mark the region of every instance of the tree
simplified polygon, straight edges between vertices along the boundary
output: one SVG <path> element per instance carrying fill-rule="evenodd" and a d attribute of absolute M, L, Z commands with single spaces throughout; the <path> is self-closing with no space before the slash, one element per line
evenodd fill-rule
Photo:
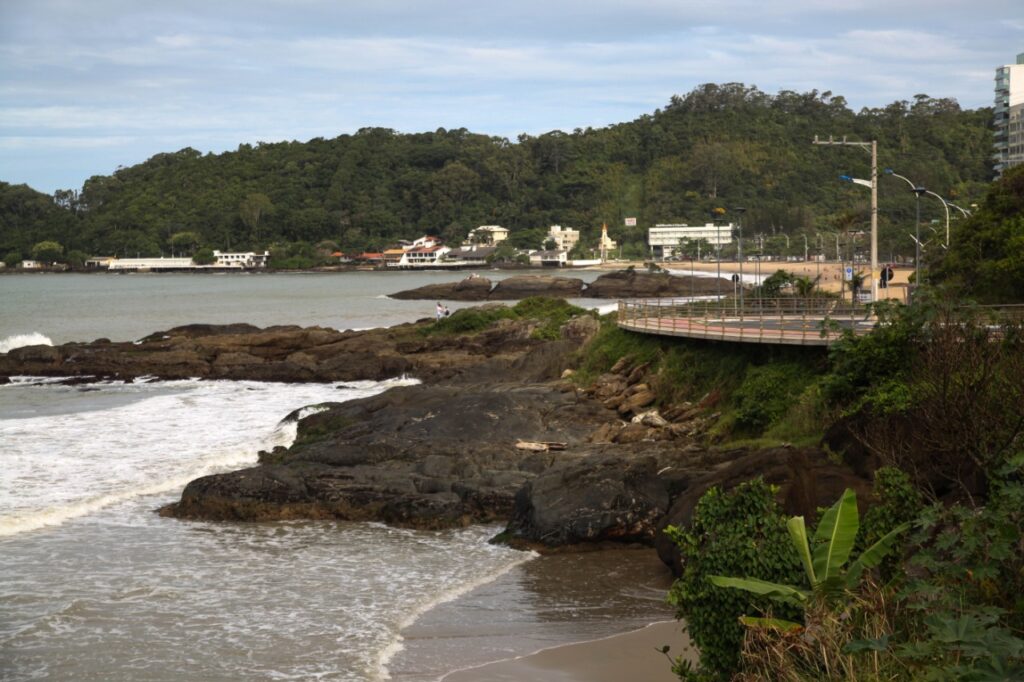
<path fill-rule="evenodd" d="M 190 254 L 196 249 L 201 239 L 198 233 L 191 231 L 182 231 L 174 234 L 169 238 L 169 243 L 173 249 L 181 253 Z"/>
<path fill-rule="evenodd" d="M 52 241 L 43 241 L 35 244 L 32 249 L 32 253 L 33 259 L 45 263 L 54 263 L 60 260 L 63 255 L 63 247 L 58 242 Z"/>
<path fill-rule="evenodd" d="M 200 265 L 210 265 L 216 262 L 216 257 L 214 254 L 212 249 L 208 248 L 202 248 L 197 250 L 192 259 L 195 264 Z"/>
<path fill-rule="evenodd" d="M 239 207 L 239 214 L 243 222 L 250 230 L 254 236 L 254 241 L 258 244 L 260 241 L 260 234 L 259 227 L 261 218 L 265 215 L 271 214 L 274 210 L 274 206 L 270 199 L 265 195 L 260 193 L 254 193 L 248 195 L 241 203 Z"/>
<path fill-rule="evenodd" d="M 13 251 L 8 253 L 4 256 L 4 262 L 7 267 L 16 267 L 23 259 L 21 253 L 17 251 Z"/>

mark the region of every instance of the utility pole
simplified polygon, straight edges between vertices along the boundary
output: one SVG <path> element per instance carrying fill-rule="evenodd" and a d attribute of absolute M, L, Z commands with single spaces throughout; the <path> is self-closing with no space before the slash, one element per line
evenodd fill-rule
<path fill-rule="evenodd" d="M 826 140 L 821 140 L 816 136 L 811 144 L 829 146 L 848 146 L 861 148 L 871 154 L 871 271 L 871 281 L 872 301 L 878 301 L 878 258 L 877 247 L 878 225 L 878 198 L 877 191 L 878 187 L 877 166 L 877 141 L 873 140 L 869 142 L 848 141 L 845 136 L 840 140 L 836 140 L 831 136 Z"/>

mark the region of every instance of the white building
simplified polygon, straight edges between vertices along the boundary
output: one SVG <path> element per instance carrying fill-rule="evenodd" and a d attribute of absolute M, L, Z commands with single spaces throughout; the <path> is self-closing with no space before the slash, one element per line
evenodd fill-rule
<path fill-rule="evenodd" d="M 418 246 L 406 250 L 398 262 L 387 262 L 388 267 L 403 268 L 425 268 L 445 266 L 445 257 L 452 249 L 439 243 L 428 246 Z"/>
<path fill-rule="evenodd" d="M 214 265 L 218 267 L 247 268 L 261 268 L 266 267 L 269 260 L 269 252 L 266 251 L 260 254 L 253 252 L 235 252 L 225 253 L 214 249 L 213 253 L 216 259 Z"/>
<path fill-rule="evenodd" d="M 682 245 L 688 242 L 696 242 L 702 240 L 710 244 L 712 248 L 731 243 L 733 239 L 733 223 L 718 225 L 711 223 L 699 226 L 689 226 L 685 224 L 658 224 L 648 230 L 648 241 L 653 256 L 662 258 L 669 257 L 677 253 Z"/>
<path fill-rule="evenodd" d="M 466 246 L 477 244 L 487 246 L 495 246 L 508 238 L 509 230 L 500 226 L 494 225 L 485 225 L 472 229 L 463 243 Z"/>
<path fill-rule="evenodd" d="M 413 241 L 406 249 L 413 248 L 427 248 L 443 245 L 443 240 L 436 236 L 425 235 Z"/>
<path fill-rule="evenodd" d="M 1024 163 L 1024 52 L 1017 55 L 1016 64 L 1003 66 L 996 69 L 995 86 L 994 141 L 994 151 L 993 158 L 996 177 L 1000 177 L 1005 170 Z"/>
<path fill-rule="evenodd" d="M 556 249 L 554 250 L 542 250 L 531 253 L 529 257 L 531 265 L 546 267 L 565 267 L 568 262 L 568 258 L 567 251 Z"/>
<path fill-rule="evenodd" d="M 196 266 L 190 257 L 184 258 L 168 258 L 160 257 L 158 258 L 115 258 L 109 261 L 108 268 L 112 271 L 153 271 L 194 269 Z"/>
<path fill-rule="evenodd" d="M 556 248 L 558 250 L 570 251 L 579 241 L 580 235 L 579 231 L 571 228 L 564 228 L 559 225 L 550 226 L 548 238 L 555 242 Z"/>

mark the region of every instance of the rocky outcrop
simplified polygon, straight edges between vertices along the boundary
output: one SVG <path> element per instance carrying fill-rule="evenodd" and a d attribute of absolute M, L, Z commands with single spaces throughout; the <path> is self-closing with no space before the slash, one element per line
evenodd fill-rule
<path fill-rule="evenodd" d="M 511 277 L 498 281 L 489 296 L 490 300 L 516 300 L 533 296 L 547 296 L 557 298 L 576 298 L 582 296 L 584 285 L 582 279 L 560 277 L 545 275 L 521 275 Z"/>
<path fill-rule="evenodd" d="M 532 296 L 547 296 L 563 298 L 635 298 L 682 297 L 731 293 L 733 285 L 731 280 L 708 277 L 677 276 L 662 272 L 653 273 L 631 270 L 601 274 L 592 284 L 584 285 L 581 279 L 546 275 L 520 275 L 501 280 L 494 285 L 487 278 L 471 277 L 455 282 L 433 284 L 392 294 L 391 298 L 417 300 L 456 300 L 461 301 L 516 300 Z"/>
<path fill-rule="evenodd" d="M 290 382 L 379 380 L 407 374 L 427 379 L 445 378 L 494 356 L 516 356 L 542 343 L 530 338 L 536 323 L 529 320 L 503 320 L 493 328 L 476 335 L 450 336 L 420 334 L 430 322 L 402 325 L 386 329 L 341 332 L 326 328 L 275 327 L 261 329 L 247 325 L 190 325 L 152 334 L 137 342 L 115 342 L 71 343 L 59 346 L 31 346 L 14 349 L 0 357 L 0 376 L 26 375 L 133 379 L 147 375 L 164 379 L 201 378 Z"/>
<path fill-rule="evenodd" d="M 456 282 L 446 282 L 426 285 L 415 289 L 402 291 L 391 295 L 391 298 L 403 300 L 439 300 L 462 301 L 484 301 L 488 300 L 493 284 L 489 279 L 483 277 L 471 276 Z"/>
<path fill-rule="evenodd" d="M 719 291 L 731 294 L 733 285 L 730 280 L 707 277 L 677 276 L 663 272 L 651 273 L 633 270 L 625 270 L 603 274 L 587 286 L 584 296 L 591 298 L 635 298 L 684 297 L 696 295 L 716 295 Z"/>
<path fill-rule="evenodd" d="M 558 441 L 573 446 L 583 443 L 591 430 L 607 417 L 605 409 L 593 401 L 580 401 L 573 395 L 535 384 L 466 385 L 462 382 L 444 385 L 402 387 L 374 397 L 341 404 L 300 421 L 298 441 L 289 449 L 266 454 L 260 467 L 197 479 L 187 486 L 179 502 L 164 509 L 165 514 L 188 518 L 251 520 L 303 516 L 378 521 L 420 527 L 440 527 L 509 518 L 516 493 L 523 484 L 552 465 L 554 454 L 516 448 L 519 441 Z"/>

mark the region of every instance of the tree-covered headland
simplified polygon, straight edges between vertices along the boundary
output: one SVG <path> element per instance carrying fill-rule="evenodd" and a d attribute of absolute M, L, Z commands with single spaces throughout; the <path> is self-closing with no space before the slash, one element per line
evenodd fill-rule
<path fill-rule="evenodd" d="M 707 221 L 714 207 L 742 208 L 745 236 L 762 235 L 766 250 L 804 254 L 804 235 L 812 253 L 827 242 L 830 256 L 838 233 L 843 253 L 866 248 L 868 192 L 837 180 L 840 174 L 867 177 L 868 157 L 859 150 L 813 147 L 810 142 L 816 134 L 879 140 L 880 163 L 965 206 L 977 201 L 990 177 L 990 109 L 964 110 L 953 100 L 919 96 L 882 107 L 852 111 L 842 97 L 825 91 L 768 93 L 736 83 L 703 85 L 649 115 L 617 125 L 507 139 L 475 134 L 464 129 L 408 134 L 372 127 L 331 139 L 241 145 L 231 153 L 205 154 L 190 148 L 163 154 L 48 197 L 25 187 L 0 183 L 0 255 L 30 256 L 34 244 L 56 241 L 67 254 L 165 256 L 190 249 L 273 250 L 298 262 L 339 247 L 347 251 L 378 250 L 396 240 L 431 233 L 458 242 L 478 224 L 500 224 L 510 229 L 513 246 L 539 248 L 550 224 L 580 228 L 585 246 L 595 246 L 604 222 L 629 258 L 646 254 L 646 229 L 658 223 Z M 908 230 L 914 218 L 913 195 L 897 179 L 881 178 L 882 258 L 914 253 Z M 924 201 L 925 220 L 944 220 L 940 203 Z M 623 227 L 625 217 L 637 217 L 637 227 Z"/>

